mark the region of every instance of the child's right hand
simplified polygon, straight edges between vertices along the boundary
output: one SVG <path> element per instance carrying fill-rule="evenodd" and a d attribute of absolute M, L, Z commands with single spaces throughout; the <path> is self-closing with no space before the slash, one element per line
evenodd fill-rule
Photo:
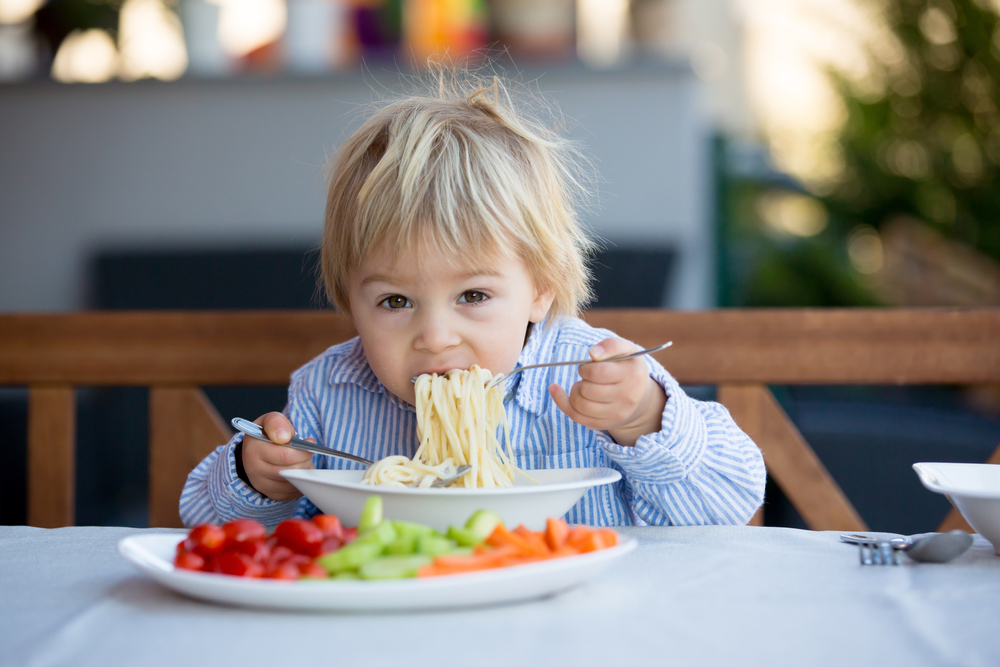
<path fill-rule="evenodd" d="M 244 469 L 251 484 L 257 491 L 273 500 L 283 502 L 294 500 L 302 496 L 296 487 L 279 475 L 279 471 L 290 469 L 310 469 L 314 467 L 311 453 L 280 446 L 253 438 L 245 434 L 243 441 L 242 454 Z M 294 435 L 294 428 L 290 422 L 282 413 L 272 412 L 258 418 L 254 423 L 260 426 L 266 435 L 275 442 L 281 443 L 288 442 Z M 315 443 L 314 439 L 306 440 Z"/>

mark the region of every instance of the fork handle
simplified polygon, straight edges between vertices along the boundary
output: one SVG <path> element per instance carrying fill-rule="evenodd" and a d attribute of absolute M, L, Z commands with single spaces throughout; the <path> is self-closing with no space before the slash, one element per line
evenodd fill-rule
<path fill-rule="evenodd" d="M 236 417 L 231 420 L 232 425 L 238 430 L 252 437 L 269 443 L 322 455 L 349 459 L 370 466 L 374 463 L 367 459 L 338 450 L 319 446 L 294 437 L 287 443 L 277 443 L 269 439 L 258 425 L 245 419 Z"/>

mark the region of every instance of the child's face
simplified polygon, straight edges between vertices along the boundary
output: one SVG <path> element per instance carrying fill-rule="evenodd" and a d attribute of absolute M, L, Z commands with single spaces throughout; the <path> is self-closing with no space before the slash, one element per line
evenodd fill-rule
<path fill-rule="evenodd" d="M 351 313 L 370 365 L 381 382 L 394 394 L 412 405 L 415 401 L 412 377 L 426 373 L 468 368 L 476 364 L 495 373 L 508 373 L 516 363 L 523 345 L 528 323 L 542 321 L 552 302 L 553 296 L 550 291 L 540 292 L 523 262 L 513 255 L 498 259 L 477 258 L 471 252 L 467 262 L 453 263 L 432 243 L 420 243 L 411 254 L 396 258 L 378 252 L 353 274 L 349 288 Z"/>

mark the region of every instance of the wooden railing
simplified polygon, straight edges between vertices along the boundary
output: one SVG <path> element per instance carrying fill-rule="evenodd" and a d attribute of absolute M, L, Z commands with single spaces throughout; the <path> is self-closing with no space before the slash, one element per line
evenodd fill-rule
<path fill-rule="evenodd" d="M 74 524 L 75 429 L 75 386 L 146 386 L 150 388 L 150 525 L 179 526 L 178 497 L 187 474 L 207 453 L 230 437 L 231 431 L 204 396 L 200 386 L 286 384 L 292 371 L 323 350 L 355 335 L 349 320 L 340 314 L 317 311 L 208 312 L 104 312 L 52 315 L 0 315 L 0 385 L 29 387 L 28 462 L 28 523 L 46 528 Z M 1000 310 L 823 310 L 797 309 L 682 312 L 659 310 L 593 310 L 585 318 L 645 347 L 672 340 L 675 347 L 655 355 L 682 384 L 718 386 L 718 399 L 763 450 L 768 471 L 811 529 L 864 530 L 864 522 L 766 387 L 771 384 L 1000 384 Z M 941 526 L 964 526 L 960 516 L 953 511 Z M 989 461 L 1000 463 L 1000 448 Z"/>

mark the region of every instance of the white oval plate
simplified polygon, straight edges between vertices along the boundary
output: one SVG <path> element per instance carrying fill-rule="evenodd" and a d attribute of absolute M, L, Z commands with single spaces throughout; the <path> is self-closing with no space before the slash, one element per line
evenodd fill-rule
<path fill-rule="evenodd" d="M 523 525 L 532 530 L 544 530 L 547 517 L 562 517 L 579 501 L 589 488 L 619 481 L 622 474 L 613 468 L 591 468 L 539 469 L 525 472 L 539 483 L 533 483 L 518 476 L 513 487 L 468 489 L 462 488 L 446 488 L 430 489 L 387 487 L 361 484 L 364 470 L 286 470 L 279 473 L 293 484 L 324 513 L 337 515 L 347 525 L 357 525 L 364 503 L 371 494 L 382 495 L 385 515 L 394 519 L 424 523 L 444 532 L 451 525 L 462 526 L 476 510 L 489 509 L 499 514 L 507 526 Z"/>
<path fill-rule="evenodd" d="M 387 581 L 303 581 L 295 582 L 241 578 L 233 576 L 176 569 L 172 563 L 177 543 L 186 536 L 177 533 L 155 534 L 129 536 L 118 543 L 119 553 L 154 580 L 172 590 L 201 600 L 241 606 L 295 610 L 404 610 L 488 605 L 534 599 L 569 589 L 596 575 L 637 546 L 636 540 L 623 538 L 619 546 L 574 556 L 480 572 L 427 578 Z"/>

